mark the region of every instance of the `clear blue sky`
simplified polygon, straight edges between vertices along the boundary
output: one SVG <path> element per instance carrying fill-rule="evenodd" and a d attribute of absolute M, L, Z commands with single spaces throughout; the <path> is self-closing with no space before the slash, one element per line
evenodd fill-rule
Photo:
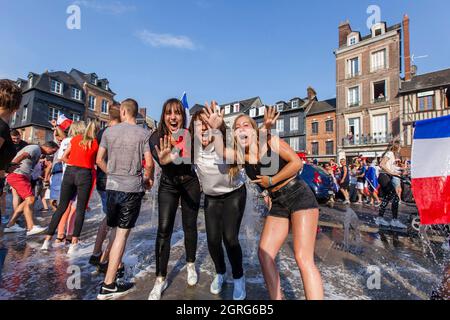
<path fill-rule="evenodd" d="M 80 0 L 81 14 L 81 30 L 66 29 L 67 7 L 77 1 L 59 0 L 0 0 L 0 77 L 26 77 L 29 71 L 42 73 L 46 70 L 69 70 L 73 67 L 86 72 L 95 72 L 101 77 L 107 77 L 119 100 L 129 97 L 137 99 L 141 106 L 147 106 L 151 116 L 159 119 L 162 104 L 169 97 L 180 97 L 185 90 L 191 105 L 213 99 L 223 103 L 255 96 L 260 96 L 268 104 L 298 96 L 305 97 L 307 86 L 313 85 L 321 99 L 335 97 L 335 63 L 333 51 L 337 46 L 339 22 L 348 18 L 354 30 L 367 34 L 367 7 L 372 4 L 380 5 L 382 18 L 390 25 L 400 22 L 404 13 L 408 13 L 411 19 L 412 53 L 418 56 L 429 56 L 416 61 L 422 73 L 450 67 L 450 2 L 446 0 L 381 0 L 302 1 L 296 0 L 161 0 Z"/>

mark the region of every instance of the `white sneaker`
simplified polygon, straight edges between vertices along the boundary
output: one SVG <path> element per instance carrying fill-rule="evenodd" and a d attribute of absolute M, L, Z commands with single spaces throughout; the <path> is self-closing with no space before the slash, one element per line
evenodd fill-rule
<path fill-rule="evenodd" d="M 403 229 L 407 229 L 407 226 L 401 222 L 397 219 L 393 219 L 391 222 L 391 226 L 394 228 Z"/>
<path fill-rule="evenodd" d="M 39 234 L 44 232 L 48 229 L 46 227 L 36 226 L 35 224 L 31 230 L 27 231 L 27 236 L 31 236 Z"/>
<path fill-rule="evenodd" d="M 246 296 L 246 287 L 245 278 L 243 275 L 243 277 L 239 279 L 235 279 L 234 282 L 233 300 L 245 300 Z"/>
<path fill-rule="evenodd" d="M 48 251 L 50 249 L 51 245 L 51 240 L 45 240 L 41 248 L 42 251 Z"/>
<path fill-rule="evenodd" d="M 222 291 L 223 285 L 225 281 L 225 275 L 220 274 L 216 274 L 216 275 L 210 287 L 210 292 L 215 295 L 217 295 L 221 293 Z"/>
<path fill-rule="evenodd" d="M 379 226 L 389 227 L 391 225 L 387 220 L 382 217 L 377 217 L 375 220 L 375 224 Z"/>
<path fill-rule="evenodd" d="M 25 228 L 21 228 L 19 225 L 16 224 L 14 225 L 13 226 L 8 228 L 9 227 L 4 228 L 3 232 L 6 233 L 16 233 L 25 232 L 26 230 Z"/>
<path fill-rule="evenodd" d="M 197 284 L 198 280 L 198 276 L 195 268 L 195 264 L 193 263 L 188 263 L 187 266 L 187 273 L 188 271 L 187 280 L 189 286 L 194 286 Z"/>
<path fill-rule="evenodd" d="M 163 292 L 167 289 L 168 284 L 166 279 L 162 278 L 157 278 L 153 289 L 150 294 L 148 298 L 148 300 L 161 300 L 161 296 Z"/>
<path fill-rule="evenodd" d="M 76 254 L 80 246 L 80 243 L 76 243 L 74 244 L 70 244 L 67 253 L 68 256 L 72 256 L 72 255 Z"/>

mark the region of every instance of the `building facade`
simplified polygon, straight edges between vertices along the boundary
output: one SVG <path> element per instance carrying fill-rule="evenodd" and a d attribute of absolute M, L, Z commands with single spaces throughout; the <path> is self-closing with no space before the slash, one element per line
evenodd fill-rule
<path fill-rule="evenodd" d="M 85 113 L 84 120 L 89 121 L 95 120 L 99 122 L 100 127 L 103 128 L 107 126 L 109 119 L 109 106 L 113 105 L 115 93 L 110 88 L 108 79 L 99 79 L 96 73 L 91 73 L 87 74 L 75 69 L 71 69 L 70 74 L 83 89 L 85 100 Z"/>
<path fill-rule="evenodd" d="M 310 103 L 306 112 L 306 150 L 307 158 L 312 159 L 317 159 L 319 163 L 325 163 L 331 160 L 337 161 L 336 148 L 336 98 L 324 101 L 313 101 Z"/>
<path fill-rule="evenodd" d="M 18 79 L 17 83 L 23 91 L 23 98 L 20 108 L 12 117 L 10 124 L 11 128 L 18 129 L 22 135 L 22 139 L 31 144 L 40 144 L 53 139 L 53 134 L 51 121 L 57 119 L 60 114 L 64 114 L 66 117 L 76 121 L 83 119 L 85 111 L 84 96 L 83 89 L 70 74 L 61 71 L 59 72 L 46 72 L 42 74 L 29 73 L 27 80 L 22 79 Z"/>
<path fill-rule="evenodd" d="M 275 129 L 280 138 L 284 139 L 291 147 L 291 148 L 297 152 L 304 151 L 306 147 L 305 109 L 307 104 L 307 99 L 303 99 L 296 97 L 288 101 L 278 101 L 274 106 L 280 114 L 280 115 L 275 125 Z M 258 107 L 253 107 L 248 110 L 247 114 L 254 119 L 259 127 L 263 124 L 265 109 L 270 106 L 262 105 Z"/>
<path fill-rule="evenodd" d="M 402 155 L 407 158 L 411 158 L 411 149 L 413 138 L 414 122 L 422 120 L 445 116 L 450 114 L 450 69 L 439 71 L 416 76 L 412 75 L 411 79 L 406 79 L 402 81 L 400 93 L 401 123 L 401 135 L 400 139 L 403 147 Z"/>
<path fill-rule="evenodd" d="M 336 62 L 336 86 L 337 106 L 336 110 L 337 132 L 337 153 L 339 158 L 359 156 L 374 157 L 381 156 L 390 141 L 400 136 L 400 103 L 399 98 L 400 76 L 402 69 L 402 25 L 398 24 L 390 27 L 384 22 L 373 25 L 370 34 L 362 37 L 360 33 L 352 30 L 348 21 L 339 25 L 339 48 L 335 50 Z M 403 22 L 403 27 L 406 31 L 404 42 L 409 47 L 409 18 L 405 16 Z M 409 51 L 404 55 L 409 57 Z"/>
<path fill-rule="evenodd" d="M 220 105 L 220 109 L 224 111 L 224 120 L 227 127 L 232 128 L 235 120 L 239 114 L 249 114 L 249 109 L 256 109 L 260 108 L 264 105 L 259 97 L 255 97 L 249 99 L 237 101 Z"/>

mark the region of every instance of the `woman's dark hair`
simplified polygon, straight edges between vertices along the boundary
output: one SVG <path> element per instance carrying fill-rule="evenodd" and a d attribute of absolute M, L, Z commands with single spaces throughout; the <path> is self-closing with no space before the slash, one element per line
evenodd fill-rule
<path fill-rule="evenodd" d="M 180 100 L 175 98 L 173 98 L 168 100 L 164 103 L 161 115 L 160 121 L 158 127 L 158 131 L 161 136 L 168 135 L 170 134 L 169 130 L 166 125 L 164 120 L 165 114 L 167 110 L 168 109 L 173 106 L 175 106 L 177 110 L 181 113 L 183 122 L 182 127 L 185 128 L 186 119 L 186 115 L 184 109 L 184 108 Z"/>

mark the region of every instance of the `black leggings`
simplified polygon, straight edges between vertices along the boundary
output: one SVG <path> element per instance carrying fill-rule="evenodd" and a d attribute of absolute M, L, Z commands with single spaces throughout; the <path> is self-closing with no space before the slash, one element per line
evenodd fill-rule
<path fill-rule="evenodd" d="M 186 259 L 188 263 L 194 263 L 196 259 L 197 239 L 197 221 L 201 194 L 200 185 L 197 177 L 183 176 L 182 178 L 172 179 L 162 174 L 158 194 L 159 218 L 158 229 L 155 247 L 156 255 L 156 277 L 167 277 L 167 268 L 170 255 L 170 247 L 177 209 L 178 209 L 180 197 L 181 198 L 182 214 L 182 221 L 185 241 Z"/>
<path fill-rule="evenodd" d="M 379 217 L 383 217 L 388 206 L 391 201 L 393 206 L 391 207 L 393 219 L 397 219 L 398 217 L 399 202 L 400 200 L 393 184 L 392 183 L 392 178 L 388 175 L 384 173 L 381 173 L 378 179 L 383 195 L 382 202 L 379 209 Z"/>
<path fill-rule="evenodd" d="M 64 175 L 61 187 L 60 199 L 58 207 L 56 211 L 53 215 L 48 230 L 47 235 L 52 236 L 54 235 L 63 215 L 67 209 L 75 194 L 77 196 L 76 215 L 73 237 L 79 238 L 85 218 L 85 214 L 88 203 L 93 182 L 92 179 L 92 171 L 89 169 L 68 166 L 64 174 Z"/>
<path fill-rule="evenodd" d="M 234 279 L 239 279 L 243 277 L 242 256 L 242 250 L 239 241 L 239 233 L 242 220 L 245 209 L 246 201 L 246 185 L 233 192 L 217 197 L 205 196 L 205 218 L 208 246 L 210 254 L 215 265 L 216 273 L 224 275 L 226 272 L 226 267 L 222 242 L 224 243 L 231 266 Z"/>

